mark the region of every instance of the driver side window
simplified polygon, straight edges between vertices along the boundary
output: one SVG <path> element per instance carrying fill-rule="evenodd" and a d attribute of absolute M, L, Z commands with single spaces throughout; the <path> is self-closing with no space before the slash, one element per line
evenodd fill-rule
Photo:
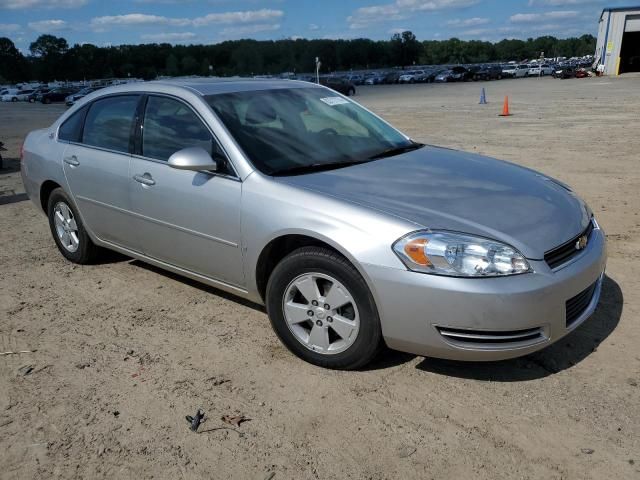
<path fill-rule="evenodd" d="M 142 132 L 142 155 L 157 160 L 167 161 L 172 154 L 184 148 L 199 146 L 209 153 L 218 163 L 218 171 L 222 173 L 231 173 L 226 157 L 217 142 L 202 122 L 192 110 L 182 102 L 166 97 L 150 96 L 146 104 Z"/>

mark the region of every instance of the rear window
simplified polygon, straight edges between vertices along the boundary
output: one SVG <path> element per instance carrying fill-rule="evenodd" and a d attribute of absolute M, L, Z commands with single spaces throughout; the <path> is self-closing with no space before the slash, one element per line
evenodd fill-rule
<path fill-rule="evenodd" d="M 110 97 L 95 101 L 91 106 L 87 114 L 83 134 L 83 144 L 128 153 L 135 113 L 139 97 L 135 95 L 124 95 L 120 96 Z"/>
<path fill-rule="evenodd" d="M 58 139 L 60 140 L 72 142 L 80 142 L 82 135 L 82 128 L 88 107 L 83 107 L 68 118 L 60 127 L 58 133 Z"/>

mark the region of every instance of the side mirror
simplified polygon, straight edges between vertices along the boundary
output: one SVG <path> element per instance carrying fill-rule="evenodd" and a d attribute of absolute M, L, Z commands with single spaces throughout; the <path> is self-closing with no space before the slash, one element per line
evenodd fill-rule
<path fill-rule="evenodd" d="M 168 160 L 168 164 L 173 168 L 183 170 L 200 171 L 202 170 L 217 171 L 217 163 L 206 150 L 200 147 L 189 147 L 178 151 L 171 155 Z"/>

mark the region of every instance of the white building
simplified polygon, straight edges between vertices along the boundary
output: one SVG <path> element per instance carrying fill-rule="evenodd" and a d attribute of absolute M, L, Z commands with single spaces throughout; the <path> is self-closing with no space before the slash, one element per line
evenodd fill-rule
<path fill-rule="evenodd" d="M 595 59 L 596 65 L 604 65 L 604 73 L 608 75 L 617 75 L 629 72 L 640 72 L 640 6 L 635 7 L 605 8 L 600 17 Z"/>

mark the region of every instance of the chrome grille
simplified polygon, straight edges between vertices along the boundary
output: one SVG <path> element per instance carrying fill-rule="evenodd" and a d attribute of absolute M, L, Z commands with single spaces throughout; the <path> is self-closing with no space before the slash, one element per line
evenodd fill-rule
<path fill-rule="evenodd" d="M 511 348 L 539 342 L 546 339 L 542 328 L 533 328 L 520 330 L 498 331 L 474 330 L 444 327 L 438 326 L 437 330 L 446 340 L 452 343 L 467 347 L 488 348 Z"/>
<path fill-rule="evenodd" d="M 567 242 L 545 253 L 544 258 L 550 268 L 555 269 L 569 261 L 575 256 L 579 254 L 581 250 L 576 249 L 575 246 L 581 236 L 585 236 L 589 239 L 594 228 L 593 221 L 590 221 L 586 229 L 581 233 Z"/>

